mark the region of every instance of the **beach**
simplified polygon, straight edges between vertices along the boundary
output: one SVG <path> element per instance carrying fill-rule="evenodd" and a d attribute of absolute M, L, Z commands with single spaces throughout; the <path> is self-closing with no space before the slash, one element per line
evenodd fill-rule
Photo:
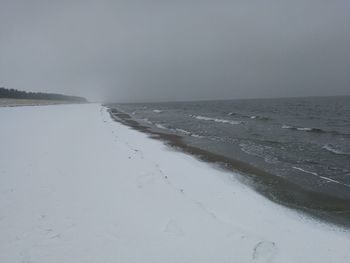
<path fill-rule="evenodd" d="M 242 182 L 240 174 L 222 169 L 165 145 L 162 141 L 152 139 L 148 135 L 113 120 L 106 108 L 98 104 L 82 104 L 21 107 L 0 107 L 0 256 L 0 262 L 189 262 L 346 262 L 350 259 L 350 234 L 349 229 L 323 222 L 273 202 L 253 190 Z"/>
<path fill-rule="evenodd" d="M 29 106 L 40 106 L 49 105 L 66 104 L 70 104 L 73 103 L 68 101 L 62 100 L 58 100 L 32 99 L 20 99 L 4 98 L 0 98 L 0 107 L 10 107 Z"/>
<path fill-rule="evenodd" d="M 199 101 L 188 102 L 107 104 L 113 119 L 134 129 L 146 133 L 152 138 L 161 140 L 173 148 L 192 155 L 201 160 L 212 163 L 221 168 L 244 176 L 243 183 L 248 184 L 256 191 L 275 202 L 298 210 L 323 220 L 350 227 L 350 193 L 349 138 L 348 105 L 350 105 L 349 97 L 328 97 L 326 98 L 306 98 L 251 100 Z"/>

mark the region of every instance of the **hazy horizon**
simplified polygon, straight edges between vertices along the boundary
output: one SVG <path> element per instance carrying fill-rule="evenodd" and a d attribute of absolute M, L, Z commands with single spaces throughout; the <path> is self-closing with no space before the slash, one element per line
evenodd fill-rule
<path fill-rule="evenodd" d="M 294 1 L 228 1 L 224 0 L 184 1 L 120 1 L 46 1 L 2 0 L 0 12 L 0 86 L 27 91 L 58 93 L 81 96 L 93 101 L 138 102 L 184 101 L 323 96 L 339 96 L 350 95 L 350 17 L 348 13 L 350 2 L 344 0 L 328 1 L 324 0 Z"/>

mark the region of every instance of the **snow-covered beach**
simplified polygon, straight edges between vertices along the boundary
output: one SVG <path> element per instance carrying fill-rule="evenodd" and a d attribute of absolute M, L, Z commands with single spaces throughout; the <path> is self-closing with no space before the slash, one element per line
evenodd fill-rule
<path fill-rule="evenodd" d="M 112 120 L 104 107 L 96 104 L 0 108 L 0 262 L 147 262 L 350 262 L 350 231 L 319 222 L 267 200 L 237 180 L 237 175 L 217 169 L 188 155 L 173 150 L 162 143 Z"/>

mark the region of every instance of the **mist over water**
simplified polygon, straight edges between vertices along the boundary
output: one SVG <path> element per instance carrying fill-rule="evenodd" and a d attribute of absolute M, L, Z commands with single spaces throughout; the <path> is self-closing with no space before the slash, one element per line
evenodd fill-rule
<path fill-rule="evenodd" d="M 349 95 L 350 50 L 350 2 L 346 0 L 242 1 L 213 0 L 161 1 L 126 0 L 74 1 L 2 0 L 0 8 L 0 86 L 22 90 L 61 93 L 83 96 L 93 101 L 98 100 L 113 102 L 175 101 L 212 99 L 262 98 L 304 96 Z"/>
<path fill-rule="evenodd" d="M 161 132 L 172 133 L 182 136 L 188 144 L 231 158 L 245 162 L 278 176 L 282 176 L 293 182 L 310 188 L 315 191 L 331 193 L 333 195 L 350 198 L 350 97 L 325 97 L 321 98 L 303 98 L 281 99 L 217 101 L 130 104 L 116 104 L 117 108 L 131 115 L 134 120 Z"/>

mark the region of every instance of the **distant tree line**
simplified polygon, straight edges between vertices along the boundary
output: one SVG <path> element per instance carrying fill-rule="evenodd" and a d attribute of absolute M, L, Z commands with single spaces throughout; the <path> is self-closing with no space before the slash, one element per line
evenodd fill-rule
<path fill-rule="evenodd" d="M 70 96 L 59 94 L 51 93 L 31 92 L 21 91 L 14 89 L 7 89 L 3 87 L 0 87 L 0 98 L 24 99 L 43 100 L 60 100 L 69 101 L 80 102 L 84 102 L 88 101 L 85 98 L 76 96 Z"/>

